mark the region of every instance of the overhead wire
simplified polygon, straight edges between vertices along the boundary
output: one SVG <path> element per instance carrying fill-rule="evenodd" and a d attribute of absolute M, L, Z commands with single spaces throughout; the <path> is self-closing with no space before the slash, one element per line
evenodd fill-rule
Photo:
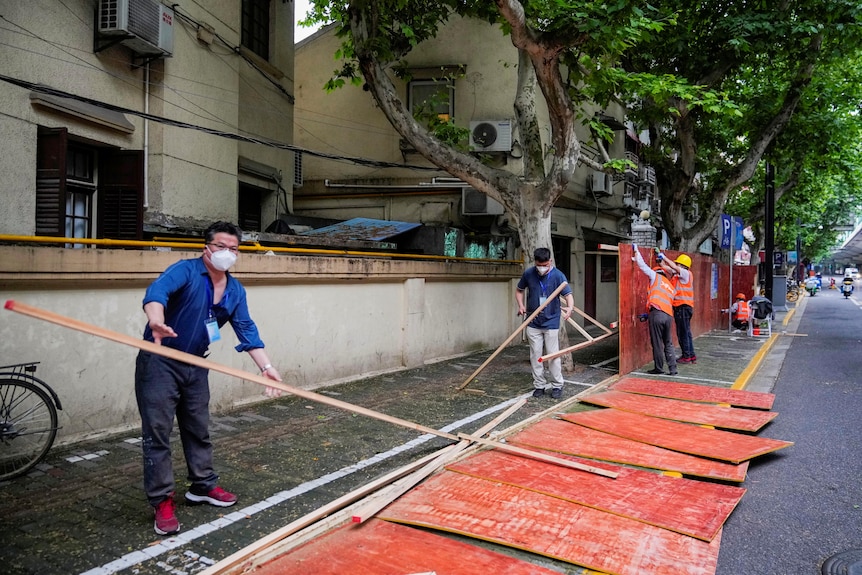
<path fill-rule="evenodd" d="M 381 168 L 402 168 L 421 171 L 441 171 L 436 167 L 421 166 L 392 162 L 386 162 L 357 157 L 340 156 L 307 149 L 297 146 L 261 137 L 255 137 L 213 129 L 123 107 L 38 84 L 14 78 L 0 74 L 0 80 L 35 92 L 74 100 L 112 111 L 131 115 L 170 126 L 194 130 L 229 139 L 251 143 L 273 148 L 298 152 L 314 157 L 352 163 L 359 165 Z"/>

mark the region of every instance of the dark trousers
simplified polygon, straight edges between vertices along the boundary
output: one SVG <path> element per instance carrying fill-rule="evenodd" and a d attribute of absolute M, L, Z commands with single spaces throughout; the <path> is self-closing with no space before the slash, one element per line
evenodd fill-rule
<path fill-rule="evenodd" d="M 667 313 L 656 308 L 651 308 L 649 312 L 648 323 L 655 367 L 656 369 L 663 370 L 665 359 L 667 362 L 669 371 L 672 373 L 677 371 L 676 359 L 675 352 L 672 341 L 672 332 L 673 318 Z"/>
<path fill-rule="evenodd" d="M 693 315 L 693 307 L 686 305 L 674 306 L 674 320 L 676 328 L 677 339 L 682 351 L 682 358 L 695 357 L 693 342 L 693 338 L 691 332 L 691 319 Z"/>
<path fill-rule="evenodd" d="M 136 359 L 135 391 L 142 424 L 142 443 L 144 487 L 149 503 L 155 506 L 175 490 L 170 441 L 174 418 L 176 416 L 188 472 L 188 477 L 196 493 L 207 493 L 217 485 L 218 476 L 213 469 L 213 450 L 209 432 L 209 406 L 210 394 L 207 369 L 190 365 L 171 359 L 141 351 Z"/>

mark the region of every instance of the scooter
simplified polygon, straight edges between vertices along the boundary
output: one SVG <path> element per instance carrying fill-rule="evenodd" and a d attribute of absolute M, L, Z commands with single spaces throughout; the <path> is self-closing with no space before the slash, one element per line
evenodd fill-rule
<path fill-rule="evenodd" d="M 851 284 L 843 284 L 841 288 L 842 292 L 842 294 L 845 298 L 849 298 L 853 292 L 853 285 Z"/>
<path fill-rule="evenodd" d="M 805 283 L 805 288 L 808 293 L 812 296 L 816 294 L 819 289 L 818 283 L 816 278 L 809 278 Z"/>

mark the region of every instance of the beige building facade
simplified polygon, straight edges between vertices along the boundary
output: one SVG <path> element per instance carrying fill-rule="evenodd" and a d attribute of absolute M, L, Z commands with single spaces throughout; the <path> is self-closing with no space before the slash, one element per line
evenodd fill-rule
<path fill-rule="evenodd" d="M 140 339 L 146 321 L 140 306 L 146 286 L 174 261 L 201 255 L 201 230 L 219 218 L 238 223 L 247 234 L 234 274 L 248 289 L 250 307 L 272 360 L 289 384 L 311 389 L 369 374 L 398 370 L 479 349 L 495 348 L 514 328 L 515 316 L 498 310 L 514 308 L 513 281 L 521 272 L 518 264 L 369 254 L 338 249 L 289 248 L 255 243 L 274 220 L 293 209 L 293 183 L 301 180 L 292 143 L 296 105 L 293 66 L 293 2 L 224 0 L 174 4 L 145 0 L 37 0 L 4 3 L 0 28 L 0 174 L 0 300 L 20 302 L 109 331 Z M 0 365 L 39 361 L 36 375 L 50 384 L 61 399 L 59 444 L 138 427 L 133 387 L 135 349 L 6 310 L 0 312 Z M 218 410 L 265 399 L 257 385 L 212 372 L 213 409 Z M 208 359 L 237 369 L 254 370 L 250 358 L 234 351 L 235 336 L 227 325 Z M 122 16 L 141 9 L 150 28 Z"/>
<path fill-rule="evenodd" d="M 299 147 L 317 149 L 332 156 L 369 158 L 388 165 L 382 167 L 315 157 L 303 157 L 303 184 L 294 191 L 295 213 L 312 217 L 340 219 L 359 217 L 408 221 L 463 231 L 468 252 L 470 238 L 490 237 L 489 245 L 505 241 L 508 249 L 478 251 L 480 257 L 523 258 L 503 208 L 437 170 L 402 139 L 375 104 L 369 92 L 351 84 L 327 93 L 323 87 L 341 64 L 332 58 L 341 45 L 331 26 L 296 44 L 296 80 L 297 102 L 295 140 Z M 394 80 L 403 101 L 412 108 L 435 85 L 451 97 L 435 111 L 452 115 L 459 126 L 470 129 L 470 143 L 496 165 L 520 174 L 524 170 L 513 105 L 517 78 L 517 51 L 499 29 L 484 22 L 456 19 L 447 24 L 434 39 L 424 42 L 408 55 L 410 80 Z M 571 280 L 575 288 L 576 305 L 604 323 L 618 320 L 618 263 L 614 251 L 599 251 L 598 245 L 630 240 L 632 224 L 643 209 L 655 209 L 655 193 L 639 163 L 637 136 L 623 125 L 623 110 L 594 111 L 616 122 L 615 140 L 608 150 L 612 158 L 632 158 L 639 167 L 618 180 L 582 166 L 564 197 L 555 206 L 552 218 L 553 247 L 557 264 Z M 537 97 L 537 107 L 544 141 L 551 141 L 544 99 Z M 599 151 L 590 145 L 589 128 L 579 126 L 578 137 L 585 143 L 583 154 L 598 159 Z M 495 133 L 495 141 L 482 148 L 482 127 L 490 125 Z"/>

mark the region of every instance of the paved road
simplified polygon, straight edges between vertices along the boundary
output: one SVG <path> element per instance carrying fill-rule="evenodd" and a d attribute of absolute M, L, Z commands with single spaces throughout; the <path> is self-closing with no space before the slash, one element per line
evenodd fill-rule
<path fill-rule="evenodd" d="M 717 575 L 798 575 L 862 573 L 862 551 L 845 563 L 834 561 L 823 570 L 823 562 L 838 553 L 862 549 L 862 423 L 862 294 L 858 293 L 850 300 L 845 300 L 837 291 L 825 290 L 813 297 L 804 299 L 804 313 L 787 330 L 797 335 L 781 338 L 788 347 L 772 390 L 776 395 L 774 410 L 780 414 L 760 435 L 794 441 L 793 447 L 753 461 L 744 485 L 749 490 L 726 524 L 720 550 Z"/>

